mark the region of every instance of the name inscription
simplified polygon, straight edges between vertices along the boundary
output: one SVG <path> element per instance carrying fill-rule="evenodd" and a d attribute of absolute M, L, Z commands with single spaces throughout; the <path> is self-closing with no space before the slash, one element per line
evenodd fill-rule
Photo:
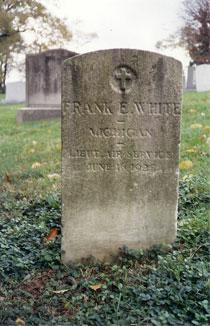
<path fill-rule="evenodd" d="M 130 116 L 134 115 L 139 116 L 177 116 L 181 115 L 181 103 L 148 103 L 135 101 L 131 103 L 121 102 L 117 103 L 117 105 L 110 102 L 104 102 L 82 103 L 78 101 L 73 102 L 64 102 L 63 106 L 64 105 L 68 111 L 69 110 L 71 114 L 76 115 L 82 116 L 89 115 L 99 115 L 110 116 L 116 114 L 123 116 L 130 115 Z"/>

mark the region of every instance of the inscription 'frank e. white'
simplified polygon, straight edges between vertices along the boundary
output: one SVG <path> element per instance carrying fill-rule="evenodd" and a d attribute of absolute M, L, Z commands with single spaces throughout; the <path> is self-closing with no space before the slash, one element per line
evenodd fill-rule
<path fill-rule="evenodd" d="M 111 102 L 104 102 L 82 103 L 79 101 L 75 101 L 73 102 L 65 102 L 64 104 L 68 111 L 74 115 L 81 115 L 79 116 L 88 115 L 100 115 L 111 116 L 115 113 L 126 116 L 127 115 L 133 115 L 142 116 L 146 115 L 151 116 L 180 116 L 181 112 L 181 103 L 148 103 L 135 101 L 130 104 L 126 102 L 119 102 L 116 106 Z"/>

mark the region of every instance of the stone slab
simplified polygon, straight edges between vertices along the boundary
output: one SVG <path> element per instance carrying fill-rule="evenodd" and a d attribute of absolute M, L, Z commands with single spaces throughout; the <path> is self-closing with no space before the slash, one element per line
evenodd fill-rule
<path fill-rule="evenodd" d="M 26 107 L 18 110 L 17 111 L 17 121 L 18 123 L 31 122 L 47 120 L 56 120 L 61 118 L 61 109 L 59 108 L 36 108 Z"/>
<path fill-rule="evenodd" d="M 35 54 L 28 54 L 26 57 L 26 106 L 34 108 L 35 107 L 39 107 L 41 108 L 46 107 L 50 108 L 61 107 L 61 64 L 64 60 L 73 56 L 77 55 L 77 53 L 63 49 L 55 49 L 49 50 L 39 53 Z"/>
<path fill-rule="evenodd" d="M 182 95 L 182 68 L 181 63 L 172 58 L 149 52 L 127 49 L 114 49 L 89 53 L 66 60 L 63 64 L 62 75 L 62 230 L 62 260 L 65 264 L 69 261 L 78 261 L 91 255 L 103 260 L 111 259 L 110 254 L 118 252 L 118 248 L 125 245 L 134 249 L 145 248 L 155 244 L 174 242 L 176 235 L 180 132 L 181 105 Z"/>
<path fill-rule="evenodd" d="M 187 80 L 187 90 L 195 91 L 196 89 L 196 68 L 192 66 L 190 66 L 188 67 Z"/>
<path fill-rule="evenodd" d="M 210 64 L 204 64 L 202 65 L 196 66 L 196 82 L 197 80 L 196 87 L 197 91 L 200 92 L 210 91 Z"/>
<path fill-rule="evenodd" d="M 11 82 L 6 84 L 6 96 L 4 101 L 2 101 L 2 103 L 7 104 L 20 104 L 25 103 L 26 99 L 26 86 L 25 82 L 21 81 L 16 81 L 18 82 Z"/>

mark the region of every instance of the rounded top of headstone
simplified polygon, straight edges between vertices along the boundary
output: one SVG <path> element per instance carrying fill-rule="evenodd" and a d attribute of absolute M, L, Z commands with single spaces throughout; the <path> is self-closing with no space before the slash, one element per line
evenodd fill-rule
<path fill-rule="evenodd" d="M 182 66 L 182 63 L 178 60 L 172 57 L 168 56 L 158 53 L 144 50 L 127 48 L 112 48 L 114 49 L 110 49 L 100 50 L 88 52 L 81 54 L 77 54 L 77 58 L 96 55 L 102 56 L 104 52 L 104 54 L 112 53 L 114 55 L 118 55 L 121 53 L 125 54 L 126 52 L 129 56 L 132 53 L 141 54 L 147 56 L 152 56 L 161 57 L 166 59 L 171 60 Z M 71 60 L 71 58 L 70 58 L 69 58 L 64 61 Z"/>
<path fill-rule="evenodd" d="M 133 94 L 141 94 L 141 100 L 145 101 L 152 98 L 157 101 L 167 100 L 174 100 L 178 97 L 181 98 L 182 91 L 182 79 L 179 77 L 182 76 L 182 64 L 176 59 L 152 52 L 133 49 L 128 49 L 118 48 L 120 49 L 101 50 L 80 55 L 64 60 L 62 64 L 63 73 L 67 68 L 68 72 L 69 85 L 76 85 L 70 81 L 77 81 L 77 91 L 81 92 L 81 90 L 92 87 L 92 92 L 100 94 L 100 97 L 108 91 L 112 94 L 116 94 L 124 99 Z"/>

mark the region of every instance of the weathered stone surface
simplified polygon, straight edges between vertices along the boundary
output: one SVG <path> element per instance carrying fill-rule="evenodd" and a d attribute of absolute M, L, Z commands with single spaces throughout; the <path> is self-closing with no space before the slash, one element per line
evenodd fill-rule
<path fill-rule="evenodd" d="M 43 120 L 56 120 L 61 118 L 61 109 L 59 108 L 34 108 L 29 107 L 25 108 L 22 108 L 18 110 L 17 115 L 17 121 L 18 123 L 29 122 L 33 122 Z"/>
<path fill-rule="evenodd" d="M 210 64 L 202 64 L 204 65 L 200 65 L 196 66 L 196 88 L 198 92 L 210 91 Z"/>
<path fill-rule="evenodd" d="M 137 249 L 164 242 L 169 243 L 174 241 L 176 236 L 176 223 L 178 188 L 178 175 L 182 82 L 182 68 L 180 62 L 168 57 L 153 53 L 136 50 L 124 49 L 115 49 L 84 54 L 65 61 L 63 65 L 62 80 L 62 219 L 63 226 L 62 245 L 62 259 L 64 263 L 70 260 L 76 261 L 91 254 L 100 259 L 109 259 L 112 252 L 117 252 L 119 247 L 126 245 L 131 248 Z"/>
<path fill-rule="evenodd" d="M 196 68 L 192 66 L 190 66 L 188 67 L 187 82 L 187 90 L 196 90 Z"/>
<path fill-rule="evenodd" d="M 26 108 L 19 109 L 17 112 L 17 123 L 46 120 L 52 120 L 59 119 L 61 115 L 61 63 L 66 59 L 77 55 L 77 53 L 63 49 L 47 50 L 37 54 L 30 54 L 26 56 Z"/>
<path fill-rule="evenodd" d="M 26 92 L 25 88 L 26 88 L 25 82 L 21 81 L 16 81 L 18 82 L 11 82 L 6 84 L 6 96 L 5 101 L 2 101 L 3 103 L 8 104 L 19 104 L 24 103 L 26 100 Z"/>
<path fill-rule="evenodd" d="M 30 54 L 26 56 L 26 103 L 27 107 L 42 107 L 40 108 L 47 107 L 52 108 L 57 107 L 61 107 L 61 62 L 69 58 L 78 54 L 64 49 L 55 49 L 46 51 L 36 54 Z"/>

